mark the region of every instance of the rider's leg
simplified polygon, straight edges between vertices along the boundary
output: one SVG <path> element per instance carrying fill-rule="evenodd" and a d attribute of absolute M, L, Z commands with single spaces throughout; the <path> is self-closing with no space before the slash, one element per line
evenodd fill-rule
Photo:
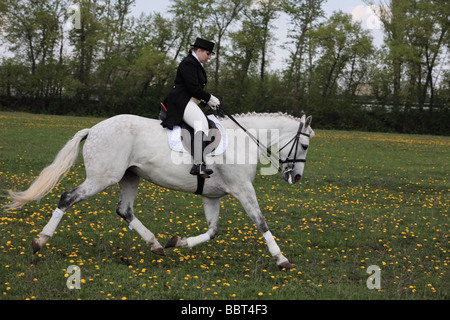
<path fill-rule="evenodd" d="M 185 122 L 194 129 L 194 133 L 197 133 L 199 131 L 203 131 L 207 136 L 208 134 L 209 128 L 207 119 L 205 115 L 194 99 L 191 99 L 188 103 L 184 112 L 183 117 L 184 122 Z"/>
<path fill-rule="evenodd" d="M 212 170 L 206 168 L 204 162 L 203 153 L 205 148 L 204 139 L 205 135 L 208 135 L 208 123 L 206 117 L 200 108 L 197 104 L 194 99 L 191 99 L 186 107 L 184 114 L 183 119 L 186 123 L 194 129 L 193 146 L 192 150 L 193 156 L 193 166 L 190 173 L 194 175 L 201 175 L 207 179 L 213 173 Z"/>

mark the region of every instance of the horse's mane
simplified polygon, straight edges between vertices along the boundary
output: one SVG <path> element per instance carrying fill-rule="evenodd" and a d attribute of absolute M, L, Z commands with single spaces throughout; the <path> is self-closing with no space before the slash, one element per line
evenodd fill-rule
<path fill-rule="evenodd" d="M 235 118 L 254 117 L 272 117 L 270 118 L 277 117 L 293 119 L 299 121 L 300 121 L 300 118 L 295 117 L 289 114 L 281 112 L 275 113 L 265 113 L 247 112 L 249 113 L 234 114 L 233 117 Z M 228 119 L 228 116 L 224 116 L 226 117 L 222 117 L 222 119 Z"/>

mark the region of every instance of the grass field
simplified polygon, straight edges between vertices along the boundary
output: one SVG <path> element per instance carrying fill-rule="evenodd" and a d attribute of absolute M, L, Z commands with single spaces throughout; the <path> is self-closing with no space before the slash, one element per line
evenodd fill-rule
<path fill-rule="evenodd" d="M 74 187 L 84 180 L 84 170 L 81 158 L 62 182 L 39 203 L 33 202 L 18 210 L 0 214 L 0 299 L 108 299 L 112 300 L 151 299 L 263 299 L 450 299 L 450 252 L 449 198 L 450 137 L 445 137 L 316 130 L 316 136 L 311 142 L 303 182 L 291 187 L 278 176 L 257 176 L 254 185 L 266 219 L 283 252 L 296 267 L 291 271 L 280 271 L 268 251 L 263 238 L 236 200 L 230 197 L 223 198 L 221 213 L 221 233 L 217 238 L 191 249 L 166 250 L 167 257 L 154 256 L 136 232 L 128 230 L 128 225 L 115 214 L 119 187 L 112 187 L 67 211 L 55 235 L 37 255 L 32 254 L 31 242 L 47 223 L 63 191 Z M 64 143 L 80 129 L 94 125 L 101 119 L 36 115 L 0 112 L 0 194 L 6 197 L 5 189 L 24 190 L 42 169 L 51 162 Z M 206 225 L 200 196 L 166 190 L 142 180 L 135 206 L 135 214 L 158 238 L 162 245 L 174 235 L 189 236 L 205 232 Z M 70 265 L 80 266 L 81 274 L 81 290 L 69 290 L 66 285 L 69 275 L 65 272 Z M 368 269 L 372 264 L 381 267 L 380 289 L 367 289 Z M 8 202 L 6 198 L 0 198 L 0 206 Z"/>

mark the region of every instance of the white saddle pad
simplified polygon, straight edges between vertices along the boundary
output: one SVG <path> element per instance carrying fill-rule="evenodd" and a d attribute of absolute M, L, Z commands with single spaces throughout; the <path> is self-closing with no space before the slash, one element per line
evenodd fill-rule
<path fill-rule="evenodd" d="M 172 130 L 165 128 L 168 138 L 169 146 L 173 151 L 184 152 L 188 152 L 184 147 L 181 138 L 181 130 L 180 126 L 174 126 Z M 228 144 L 227 137 L 226 133 L 224 128 L 219 121 L 214 115 L 209 115 L 208 118 L 214 122 L 219 130 L 221 134 L 221 140 L 218 146 L 213 152 L 208 155 L 213 156 L 222 154 L 226 149 Z"/>

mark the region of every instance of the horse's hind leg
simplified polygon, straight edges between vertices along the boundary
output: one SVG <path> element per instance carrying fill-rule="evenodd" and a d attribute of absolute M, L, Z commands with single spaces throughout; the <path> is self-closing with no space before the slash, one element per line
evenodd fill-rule
<path fill-rule="evenodd" d="M 72 190 L 65 192 L 61 195 L 60 200 L 56 209 L 53 213 L 51 218 L 40 234 L 40 238 L 33 239 L 32 244 L 33 249 L 34 253 L 40 250 L 45 244 L 53 235 L 65 212 L 68 209 L 76 203 L 86 199 L 108 187 L 111 184 L 106 184 L 96 181 L 87 179 L 84 183 Z"/>
<path fill-rule="evenodd" d="M 161 255 L 165 255 L 163 247 L 159 243 L 153 233 L 146 228 L 139 219 L 134 216 L 133 210 L 133 206 L 135 198 L 137 194 L 138 187 L 140 178 L 139 176 L 129 170 L 128 170 L 122 179 L 119 183 L 120 187 L 120 197 L 118 205 L 116 211 L 118 215 L 128 222 L 131 228 L 137 231 L 147 244 L 151 247 L 151 251 L 156 254 Z"/>

